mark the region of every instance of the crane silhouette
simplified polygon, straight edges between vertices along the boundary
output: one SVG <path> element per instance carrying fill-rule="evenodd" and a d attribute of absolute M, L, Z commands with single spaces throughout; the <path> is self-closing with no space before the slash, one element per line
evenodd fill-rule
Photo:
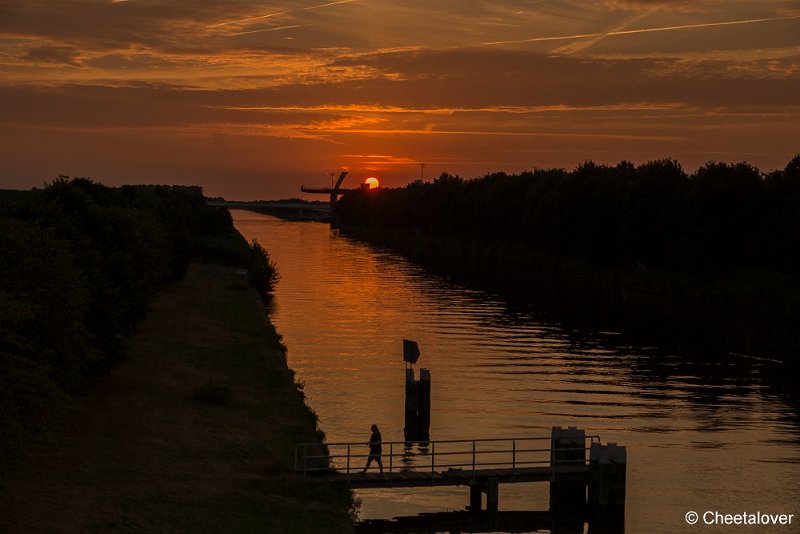
<path fill-rule="evenodd" d="M 331 187 L 314 188 L 301 186 L 301 192 L 319 194 L 330 194 L 330 209 L 332 215 L 335 209 L 334 207 L 340 195 L 350 191 L 354 191 L 357 189 L 349 189 L 341 188 L 341 184 L 348 173 L 348 171 L 342 171 L 335 184 Z"/>

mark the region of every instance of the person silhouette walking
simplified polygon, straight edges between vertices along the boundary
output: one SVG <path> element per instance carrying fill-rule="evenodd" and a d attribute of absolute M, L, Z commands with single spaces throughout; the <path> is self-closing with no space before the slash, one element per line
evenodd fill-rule
<path fill-rule="evenodd" d="M 377 463 L 380 469 L 380 473 L 383 474 L 383 468 L 381 454 L 382 456 L 382 441 L 380 432 L 377 425 L 373 424 L 371 427 L 372 433 L 368 444 L 369 448 L 369 454 L 367 462 L 362 472 L 362 473 L 366 473 L 374 459 Z"/>

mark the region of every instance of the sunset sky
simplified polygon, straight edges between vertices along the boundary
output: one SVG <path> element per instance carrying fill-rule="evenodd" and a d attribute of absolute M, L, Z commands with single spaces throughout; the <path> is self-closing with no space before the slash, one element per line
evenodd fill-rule
<path fill-rule="evenodd" d="M 0 0 L 0 188 L 30 188 L 61 175 L 92 177 L 110 186 L 125 183 L 202 184 L 207 194 L 239 199 L 300 197 L 299 185 L 330 185 L 329 173 L 349 168 L 346 186 L 376 175 L 383 185 L 402 185 L 420 176 L 420 162 L 427 180 L 445 171 L 471 178 L 488 172 L 574 166 L 587 159 L 614 164 L 624 159 L 639 163 L 666 157 L 676 158 L 690 171 L 710 160 L 746 161 L 766 170 L 783 167 L 800 149 L 800 0 L 528 0 L 402 0 L 276 1 L 241 0 Z"/>

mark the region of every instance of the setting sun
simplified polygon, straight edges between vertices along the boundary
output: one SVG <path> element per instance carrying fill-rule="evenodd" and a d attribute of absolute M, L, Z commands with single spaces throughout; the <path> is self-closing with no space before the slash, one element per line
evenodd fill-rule
<path fill-rule="evenodd" d="M 364 183 L 370 188 L 368 189 L 373 189 L 379 187 L 379 180 L 374 177 L 370 177 L 366 179 Z"/>

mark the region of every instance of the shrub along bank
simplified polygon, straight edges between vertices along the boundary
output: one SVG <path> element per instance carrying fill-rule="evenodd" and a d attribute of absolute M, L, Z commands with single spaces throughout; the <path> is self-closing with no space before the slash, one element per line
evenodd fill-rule
<path fill-rule="evenodd" d="M 403 188 L 353 191 L 344 196 L 336 207 L 343 228 L 372 241 L 380 242 L 436 264 L 444 270 L 456 271 L 467 266 L 473 279 L 514 280 L 517 286 L 542 280 L 550 291 L 560 279 L 560 291 L 571 291 L 573 286 L 595 285 L 603 294 L 620 301 L 645 294 L 682 310 L 716 310 L 768 321 L 791 322 L 800 318 L 800 160 L 798 154 L 783 169 L 765 173 L 746 163 L 731 164 L 712 162 L 689 174 L 674 160 L 653 161 L 637 166 L 624 161 L 613 167 L 587 162 L 570 171 L 561 169 L 539 170 L 513 175 L 497 173 L 470 180 L 444 174 L 431 183 L 413 183 Z"/>
<path fill-rule="evenodd" d="M 265 250 L 256 243 L 250 247 L 235 229 L 228 211 L 207 206 L 199 188 L 160 186 L 125 186 L 113 189 L 87 179 L 62 177 L 40 189 L 28 191 L 0 191 L 0 377 L 0 444 L 4 451 L 20 450 L 30 432 L 43 429 L 48 418 L 59 405 L 58 399 L 75 390 L 90 377 L 103 374 L 119 362 L 121 342 L 133 333 L 160 287 L 183 276 L 192 258 L 248 268 L 260 293 L 266 298 L 278 277 Z"/>
<path fill-rule="evenodd" d="M 294 444 L 321 438 L 315 414 L 304 403 L 286 363 L 286 350 L 249 285 L 254 285 L 262 301 L 268 299 L 278 277 L 266 251 L 257 242 L 249 245 L 235 229 L 228 211 L 207 206 L 198 188 L 155 186 L 106 187 L 90 180 L 60 178 L 40 191 L 0 191 L 0 451 L 0 530 L 44 531 L 329 532 L 350 532 L 351 493 L 345 488 L 313 483 L 293 474 Z"/>

